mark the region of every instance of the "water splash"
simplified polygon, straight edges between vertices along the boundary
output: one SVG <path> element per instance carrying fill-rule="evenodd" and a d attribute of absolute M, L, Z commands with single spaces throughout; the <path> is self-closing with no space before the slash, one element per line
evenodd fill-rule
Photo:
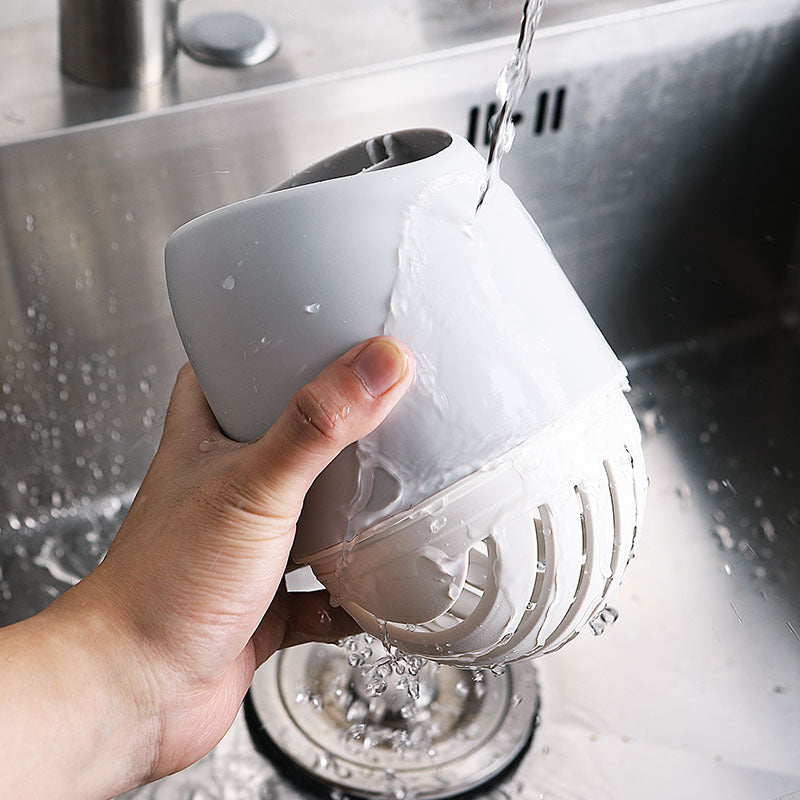
<path fill-rule="evenodd" d="M 363 633 L 342 640 L 339 645 L 345 650 L 347 667 L 335 677 L 323 700 L 341 708 L 349 725 L 345 733 L 347 742 L 358 743 L 366 749 L 382 747 L 397 751 L 411 750 L 428 752 L 437 734 L 424 709 L 432 698 L 430 691 L 423 692 L 419 674 L 424 670 L 437 670 L 438 666 L 423 658 L 407 655 L 388 642 L 383 643 L 369 634 Z M 310 703 L 302 691 L 298 696 L 298 702 Z"/>

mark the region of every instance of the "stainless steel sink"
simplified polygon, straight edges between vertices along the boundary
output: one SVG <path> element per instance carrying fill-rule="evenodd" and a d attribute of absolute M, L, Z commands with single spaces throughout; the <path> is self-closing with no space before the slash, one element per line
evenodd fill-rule
<path fill-rule="evenodd" d="M 514 774 L 477 796 L 497 798 L 708 798 L 772 800 L 800 789 L 800 436 L 796 422 L 800 380 L 800 0 L 678 0 L 662 2 L 552 0 L 535 48 L 535 71 L 504 173 L 535 217 L 610 342 L 629 365 L 651 480 L 645 538 L 618 600 L 619 620 L 598 639 L 587 632 L 562 651 L 540 661 L 541 719 L 530 748 Z M 170 315 L 163 276 L 162 248 L 171 230 L 203 211 L 251 195 L 334 149 L 382 131 L 422 124 L 453 128 L 483 148 L 495 77 L 513 45 L 519 2 L 396 1 L 377 9 L 363 0 L 331 0 L 320 17 L 309 2 L 273 10 L 284 35 L 280 56 L 248 73 L 218 72 L 180 58 L 177 72 L 160 92 L 115 94 L 71 84 L 54 71 L 54 21 L 0 32 L 0 122 L 0 621 L 7 624 L 37 611 L 96 564 L 114 534 L 153 454 L 175 371 L 185 358 Z M 296 798 L 304 795 L 255 752 L 241 718 L 215 752 L 195 767 L 129 797 Z M 351 22 L 368 5 L 362 27 Z"/>

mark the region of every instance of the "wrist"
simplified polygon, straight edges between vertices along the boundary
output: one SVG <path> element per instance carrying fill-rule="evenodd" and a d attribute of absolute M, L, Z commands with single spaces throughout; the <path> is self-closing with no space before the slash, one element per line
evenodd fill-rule
<path fill-rule="evenodd" d="M 160 728 L 156 684 L 132 632 L 105 599 L 109 594 L 95 591 L 93 576 L 89 576 L 29 622 L 36 625 L 35 637 L 40 659 L 50 674 L 54 704 L 51 721 L 70 741 L 70 761 L 78 794 L 89 796 L 112 796 L 147 781 L 156 762 Z"/>

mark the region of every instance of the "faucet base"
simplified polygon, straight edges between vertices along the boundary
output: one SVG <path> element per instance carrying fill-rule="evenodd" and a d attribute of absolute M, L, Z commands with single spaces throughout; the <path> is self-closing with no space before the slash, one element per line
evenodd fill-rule
<path fill-rule="evenodd" d="M 177 0 L 133 0 L 129 2 L 97 3 L 92 0 L 59 0 L 59 15 L 62 71 L 71 78 L 84 83 L 107 88 L 135 88 L 159 83 L 172 68 L 177 51 L 176 30 Z"/>

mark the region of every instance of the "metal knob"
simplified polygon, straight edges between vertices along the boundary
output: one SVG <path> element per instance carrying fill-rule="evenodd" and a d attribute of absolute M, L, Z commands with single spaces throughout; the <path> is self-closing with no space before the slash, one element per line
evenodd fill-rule
<path fill-rule="evenodd" d="M 177 50 L 176 24 L 177 16 L 177 0 L 60 0 L 60 23 L 61 65 L 64 73 L 82 82 L 110 88 L 140 87 L 161 81 L 173 65 Z"/>

